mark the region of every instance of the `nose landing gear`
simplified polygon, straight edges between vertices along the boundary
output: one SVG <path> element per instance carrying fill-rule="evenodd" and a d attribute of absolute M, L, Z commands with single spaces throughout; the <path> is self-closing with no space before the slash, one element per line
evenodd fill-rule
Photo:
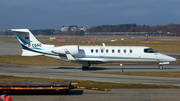
<path fill-rule="evenodd" d="M 158 67 L 161 71 L 163 69 L 163 65 L 159 65 Z"/>

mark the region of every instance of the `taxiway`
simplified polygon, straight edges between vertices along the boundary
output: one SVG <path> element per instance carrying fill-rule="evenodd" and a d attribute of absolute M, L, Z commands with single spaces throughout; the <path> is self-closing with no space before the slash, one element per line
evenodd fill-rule
<path fill-rule="evenodd" d="M 91 67 L 90 70 L 88 70 L 82 71 L 81 66 L 24 66 L 14 65 L 10 65 L 3 63 L 1 63 L 0 66 L 0 75 L 9 75 L 21 77 L 39 77 L 46 78 L 65 79 L 72 79 L 87 80 L 103 82 L 107 82 L 124 83 L 132 83 L 151 84 L 161 84 L 176 85 L 180 85 L 180 80 L 179 78 L 171 77 L 159 77 L 141 76 L 119 75 L 111 74 L 107 74 L 93 73 L 96 72 L 120 72 L 122 71 L 122 67 L 116 66 L 105 66 Z M 123 66 L 124 70 L 124 72 L 157 72 L 180 71 L 180 69 L 179 64 L 174 64 L 170 65 L 166 65 L 168 66 L 164 69 L 162 70 L 156 69 L 158 68 L 154 65 L 129 65 Z"/>

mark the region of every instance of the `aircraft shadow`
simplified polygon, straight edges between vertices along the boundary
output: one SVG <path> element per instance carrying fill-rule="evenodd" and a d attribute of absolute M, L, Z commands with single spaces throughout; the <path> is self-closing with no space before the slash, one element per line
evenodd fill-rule
<path fill-rule="evenodd" d="M 81 70 L 83 69 L 80 67 L 79 68 L 75 67 L 60 67 L 56 68 L 51 68 L 54 69 L 68 69 L 66 70 L 70 69 L 74 69 Z M 106 70 L 110 68 L 98 67 L 91 67 L 86 71 L 90 70 Z M 83 70 L 85 71 L 87 70 Z M 117 69 L 117 68 L 116 67 L 116 69 Z"/>
<path fill-rule="evenodd" d="M 155 69 L 159 70 L 158 67 L 153 67 L 155 66 L 151 67 L 146 67 L 148 68 L 144 67 L 139 66 L 141 67 L 131 67 L 127 66 L 129 67 L 126 66 L 117 68 L 118 67 L 114 68 L 111 66 L 107 67 L 97 66 L 99 67 L 94 66 L 92 67 L 88 68 L 90 69 L 84 70 L 82 71 L 90 71 L 105 70 L 118 70 L 119 71 L 123 69 L 126 70 L 142 70 L 140 69 L 145 70 L 157 70 Z M 64 67 L 52 68 L 53 69 L 68 69 L 66 70 L 71 69 L 82 70 L 82 68 L 80 67 L 72 67 L 68 66 L 70 67 L 66 66 L 68 67 Z M 172 69 L 174 68 L 164 67 L 163 70 Z"/>
<path fill-rule="evenodd" d="M 87 70 L 83 70 L 85 71 L 89 71 L 88 70 L 90 71 L 97 70 L 109 70 L 109 68 L 99 67 L 91 67 Z"/>
<path fill-rule="evenodd" d="M 136 70 L 134 69 L 141 70 L 139 69 L 148 70 L 160 70 L 157 68 L 124 68 L 125 70 L 129 70 L 133 69 Z M 174 69 L 172 68 L 163 68 L 162 70 L 170 69 Z"/>
<path fill-rule="evenodd" d="M 82 68 L 70 67 L 60 67 L 56 68 L 52 68 L 55 69 L 80 69 Z"/>
<path fill-rule="evenodd" d="M 142 67 L 136 68 L 125 68 L 127 67 L 121 68 L 114 68 L 108 67 L 110 68 L 97 67 L 91 67 L 87 70 L 85 70 L 83 71 L 88 71 L 89 70 L 90 71 L 103 70 L 113 70 L 122 71 L 122 69 L 125 70 L 160 70 L 157 68 L 140 68 Z M 170 69 L 174 69 L 172 68 L 163 68 L 163 70 Z"/>

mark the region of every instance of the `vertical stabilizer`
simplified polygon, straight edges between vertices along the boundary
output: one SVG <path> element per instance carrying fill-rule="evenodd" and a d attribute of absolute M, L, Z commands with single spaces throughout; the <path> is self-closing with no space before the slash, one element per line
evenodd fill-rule
<path fill-rule="evenodd" d="M 50 52 L 51 48 L 54 48 L 54 45 L 49 45 L 43 44 L 39 41 L 38 40 L 28 29 L 11 29 L 10 31 L 15 33 L 15 34 L 19 41 L 22 46 L 22 56 L 30 56 L 41 55 L 48 54 L 52 54 L 51 50 Z"/>
<path fill-rule="evenodd" d="M 12 29 L 9 31 L 17 33 L 15 34 L 21 44 L 25 45 L 29 44 L 28 45 L 32 46 L 34 44 L 41 44 L 41 42 L 39 42 L 35 36 L 27 29 Z"/>

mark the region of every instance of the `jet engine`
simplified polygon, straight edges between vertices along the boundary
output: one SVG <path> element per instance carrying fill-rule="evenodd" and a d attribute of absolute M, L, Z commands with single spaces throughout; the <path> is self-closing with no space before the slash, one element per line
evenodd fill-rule
<path fill-rule="evenodd" d="M 77 45 L 68 45 L 66 46 L 62 46 L 56 47 L 51 50 L 53 53 L 64 54 L 68 53 L 67 52 L 73 55 L 78 54 L 79 54 L 79 46 Z"/>

